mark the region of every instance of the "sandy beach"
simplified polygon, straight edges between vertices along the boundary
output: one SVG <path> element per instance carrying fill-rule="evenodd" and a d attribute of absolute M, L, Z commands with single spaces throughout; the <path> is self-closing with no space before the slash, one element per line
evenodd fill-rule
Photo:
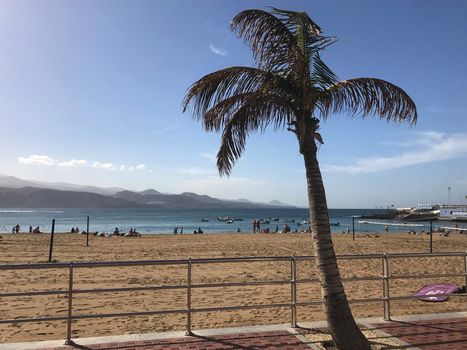
<path fill-rule="evenodd" d="M 56 262 L 144 260 L 225 257 L 312 255 L 311 236 L 304 234 L 268 234 L 146 235 L 136 238 L 119 237 L 109 238 L 90 236 L 90 246 L 86 247 L 86 237 L 82 235 L 56 234 L 53 258 Z M 185 284 L 187 272 L 186 266 L 142 266 L 132 267 L 80 268 L 74 272 L 74 289 L 86 289 Z M 186 308 L 186 290 L 173 290 L 87 294 L 76 294 L 73 307 L 75 315 L 84 314 L 177 309 Z M 77 320 L 73 324 L 73 337 L 86 337 L 172 330 L 184 330 L 185 314 Z M 290 280 L 290 262 L 225 263 L 193 265 L 193 283 Z M 194 289 L 192 299 L 194 308 L 290 302 L 290 284 L 282 285 Z M 337 254 L 368 254 L 375 253 L 428 252 L 429 235 L 383 234 L 373 238 L 361 233 L 354 242 L 352 235 L 332 235 Z M 290 308 L 265 309 L 198 313 L 193 314 L 193 329 L 281 323 L 290 322 Z M 39 263 L 47 262 L 50 236 L 46 234 L 0 235 L 0 264 Z M 0 313 L 2 319 L 67 315 L 67 299 L 65 295 L 33 297 L 9 297 L 0 299 Z M 0 271 L 1 292 L 36 291 L 56 289 L 67 290 L 67 270 L 52 269 L 27 271 Z M 0 325 L 0 342 L 10 342 L 66 338 L 65 321 L 52 322 Z M 390 274 L 433 273 L 460 273 L 464 271 L 464 261 L 461 257 L 394 259 L 390 261 Z M 451 298 L 445 303 L 432 303 L 416 300 L 392 302 L 391 311 L 393 315 L 457 311 L 467 310 L 465 298 Z M 343 277 L 366 276 L 381 276 L 381 259 L 367 260 L 340 260 L 339 265 Z M 425 278 L 391 281 L 391 296 L 411 295 L 426 283 L 447 282 L 465 286 L 465 278 Z M 382 281 L 344 282 L 350 300 L 382 297 Z M 467 249 L 467 235 L 455 234 L 448 237 L 433 236 L 433 252 L 461 252 Z M 355 317 L 383 317 L 382 301 L 351 304 Z M 320 300 L 320 291 L 317 283 L 298 284 L 297 293 L 299 302 Z M 298 308 L 298 322 L 324 320 L 321 307 Z M 298 279 L 317 277 L 313 262 L 297 263 Z"/>

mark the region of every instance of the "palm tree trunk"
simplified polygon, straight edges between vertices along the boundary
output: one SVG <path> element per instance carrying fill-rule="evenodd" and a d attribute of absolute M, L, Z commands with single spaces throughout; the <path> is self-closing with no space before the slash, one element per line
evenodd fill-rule
<path fill-rule="evenodd" d="M 351 312 L 340 276 L 331 236 L 328 211 L 324 187 L 317 158 L 317 147 L 311 130 L 308 128 L 301 146 L 301 151 L 305 162 L 309 202 L 309 210 L 312 232 L 314 251 L 320 278 L 324 310 L 331 335 L 338 349 L 343 350 L 363 350 L 370 349 L 370 345 L 358 327 Z"/>

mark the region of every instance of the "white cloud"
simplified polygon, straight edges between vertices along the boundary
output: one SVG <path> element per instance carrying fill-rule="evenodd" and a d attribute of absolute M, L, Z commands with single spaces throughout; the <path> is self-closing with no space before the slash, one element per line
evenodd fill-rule
<path fill-rule="evenodd" d="M 227 55 L 227 51 L 224 50 L 217 47 L 215 47 L 213 43 L 210 43 L 209 46 L 210 49 L 214 54 L 222 56 L 226 56 Z"/>
<path fill-rule="evenodd" d="M 95 161 L 90 167 L 97 168 L 108 170 L 117 170 L 117 168 L 114 164 L 110 163 L 102 163 Z"/>
<path fill-rule="evenodd" d="M 89 164 L 87 160 L 77 160 L 73 159 L 71 160 L 66 162 L 62 162 L 58 164 L 58 166 L 65 167 L 70 167 L 85 166 Z"/>
<path fill-rule="evenodd" d="M 211 152 L 213 153 L 208 152 L 204 152 L 199 155 L 201 158 L 206 159 L 210 161 L 215 162 L 216 160 L 216 152 Z"/>
<path fill-rule="evenodd" d="M 382 157 L 372 157 L 356 159 L 353 163 L 346 165 L 324 165 L 322 170 L 330 172 L 347 172 L 353 174 L 376 172 L 432 162 L 462 157 L 467 155 L 467 134 L 458 134 L 446 135 L 442 133 L 434 132 L 424 132 L 422 133 L 414 133 L 414 138 L 406 143 L 407 147 L 419 149 L 405 151 L 398 155 Z"/>
<path fill-rule="evenodd" d="M 137 170 L 142 171 L 147 170 L 147 165 L 142 163 L 135 166 L 128 166 L 123 164 L 119 166 L 117 166 L 110 162 L 101 162 L 95 161 L 91 164 L 89 161 L 82 159 L 73 159 L 66 161 L 59 162 L 46 155 L 31 155 L 28 157 L 18 157 L 18 162 L 22 164 L 37 164 L 50 166 L 69 167 L 90 167 L 100 169 L 109 170 L 132 171 Z"/>
<path fill-rule="evenodd" d="M 37 164 L 50 166 L 55 164 L 55 160 L 46 155 L 39 155 L 33 154 L 35 155 L 31 155 L 28 157 L 19 157 L 18 160 L 19 163 L 24 164 L 30 165 L 31 164 Z"/>

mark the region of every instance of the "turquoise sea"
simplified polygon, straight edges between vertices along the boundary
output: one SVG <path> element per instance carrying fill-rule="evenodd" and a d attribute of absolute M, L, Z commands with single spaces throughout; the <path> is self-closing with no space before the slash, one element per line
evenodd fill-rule
<path fill-rule="evenodd" d="M 206 233 L 233 233 L 238 229 L 242 232 L 251 232 L 253 219 L 269 219 L 271 223 L 261 225 L 263 229 L 267 227 L 273 232 L 277 227 L 280 231 L 286 223 L 294 230 L 300 231 L 302 227 L 307 229 L 308 225 L 299 223 L 308 220 L 308 209 L 302 209 L 193 209 L 189 210 L 173 209 L 133 208 L 104 209 L 100 208 L 72 209 L 0 209 L 0 233 L 10 233 L 13 226 L 20 224 L 22 232 L 26 232 L 30 226 L 35 227 L 39 226 L 42 232 L 50 232 L 52 219 L 56 219 L 55 232 L 70 232 L 71 227 L 77 227 L 81 230 L 86 230 L 86 218 L 90 217 L 90 232 L 112 232 L 116 226 L 123 232 L 127 232 L 130 228 L 134 228 L 141 233 L 173 233 L 175 227 L 182 227 L 185 234 L 191 233 L 200 228 Z M 389 232 L 405 232 L 411 229 L 418 231 L 429 230 L 429 222 L 408 223 L 415 226 L 405 226 L 390 220 L 355 219 L 355 232 L 384 232 L 384 223 L 394 223 L 389 226 Z M 352 232 L 352 216 L 374 213 L 381 210 L 371 209 L 330 209 L 330 222 L 339 226 L 332 226 L 332 232 L 342 232 L 348 229 Z M 218 217 L 229 217 L 242 220 L 236 220 L 231 224 L 217 220 Z M 434 222 L 434 226 L 454 226 L 452 223 Z M 364 220 L 372 223 L 357 223 Z M 467 227 L 466 223 L 458 225 Z M 275 222 L 274 218 L 279 218 Z"/>

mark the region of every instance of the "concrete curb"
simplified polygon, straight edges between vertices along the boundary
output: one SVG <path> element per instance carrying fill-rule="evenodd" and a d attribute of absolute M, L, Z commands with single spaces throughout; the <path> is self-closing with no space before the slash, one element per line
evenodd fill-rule
<path fill-rule="evenodd" d="M 267 325 L 236 327 L 198 330 L 193 332 L 195 335 L 207 337 L 241 333 L 249 333 L 279 331 L 287 331 L 295 336 L 312 349 L 319 349 L 311 343 L 294 328 L 290 328 L 290 324 L 276 324 L 274 325 Z M 185 332 L 181 331 L 168 332 L 137 334 L 98 337 L 78 338 L 74 339 L 77 344 L 85 346 L 95 344 L 125 342 L 151 340 L 155 340 L 186 337 Z M 0 344 L 0 350 L 32 350 L 59 347 L 64 347 L 64 340 L 48 340 L 50 341 L 27 342 Z M 467 317 L 467 312 L 454 312 L 452 313 L 430 314 L 411 315 L 394 317 L 391 321 L 399 322 L 404 322 L 430 320 L 457 318 Z M 375 329 L 374 325 L 387 322 L 380 318 L 363 318 L 355 320 L 360 324 L 365 326 L 370 329 Z M 322 328 L 327 326 L 326 321 L 317 321 L 313 322 L 304 322 L 299 324 L 298 327 L 309 328 Z M 382 334 L 390 335 L 381 330 Z M 418 349 L 413 347 L 409 349 Z"/>

